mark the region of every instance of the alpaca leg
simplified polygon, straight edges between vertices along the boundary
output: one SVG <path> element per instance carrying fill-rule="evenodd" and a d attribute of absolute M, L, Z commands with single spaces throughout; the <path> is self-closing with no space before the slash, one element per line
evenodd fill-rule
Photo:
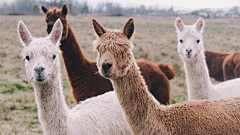
<path fill-rule="evenodd" d="M 228 80 L 236 78 L 235 77 L 234 73 L 234 69 L 232 59 L 232 57 L 226 57 L 223 63 L 223 73 L 224 79 L 225 81 Z"/>

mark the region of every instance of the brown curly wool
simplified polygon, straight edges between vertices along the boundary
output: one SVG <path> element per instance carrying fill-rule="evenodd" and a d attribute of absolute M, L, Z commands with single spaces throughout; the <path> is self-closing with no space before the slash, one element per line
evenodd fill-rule
<path fill-rule="evenodd" d="M 109 32 L 113 34 L 108 34 L 100 38 L 94 44 L 96 48 L 99 52 L 97 60 L 97 65 L 102 76 L 110 79 L 117 94 L 117 96 L 123 109 L 130 127 L 135 135 L 191 135 L 220 134 L 224 135 L 231 134 L 240 134 L 240 130 L 239 126 L 240 122 L 240 97 L 214 100 L 191 101 L 165 106 L 158 103 L 148 90 L 148 88 L 141 73 L 133 55 L 132 50 L 133 45 L 127 38 L 127 36 L 121 35 L 114 31 Z M 112 39 L 112 42 L 108 44 L 104 44 L 100 41 L 103 39 Z M 128 43 L 117 42 L 120 40 L 115 38 L 124 38 Z M 106 68 L 102 68 L 107 64 L 113 64 L 106 72 Z M 132 18 L 126 23 L 133 22 Z M 115 43 L 114 49 L 111 44 Z M 124 29 L 129 29 L 129 27 L 124 27 Z"/>

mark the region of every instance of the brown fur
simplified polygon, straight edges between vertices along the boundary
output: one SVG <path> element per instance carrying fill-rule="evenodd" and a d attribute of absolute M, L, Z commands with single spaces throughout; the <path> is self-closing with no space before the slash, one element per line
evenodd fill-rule
<path fill-rule="evenodd" d="M 171 72 L 173 71 L 168 69 L 172 68 L 168 65 L 164 63 L 161 63 L 157 65 L 161 70 L 165 73 L 169 80 L 173 79 L 175 76 L 175 72 Z"/>
<path fill-rule="evenodd" d="M 235 52 L 231 54 L 229 53 L 225 53 L 213 51 L 207 50 L 205 52 L 207 66 L 208 66 L 210 77 L 212 77 L 219 81 L 224 81 L 240 77 L 240 52 Z"/>
<path fill-rule="evenodd" d="M 207 66 L 209 70 L 209 73 L 210 77 L 211 77 L 217 80 L 218 81 L 224 81 L 223 71 L 222 66 L 223 66 L 223 62 L 226 56 L 230 54 L 228 53 L 222 53 L 214 51 L 209 50 L 205 50 L 205 57 Z"/>
<path fill-rule="evenodd" d="M 51 20 L 54 24 L 54 20 L 57 20 L 59 16 L 61 19 L 66 21 L 63 24 L 64 29 L 63 32 L 63 37 L 61 43 L 60 49 L 63 51 L 62 56 L 64 61 L 65 69 L 67 70 L 68 78 L 72 88 L 72 93 L 75 100 L 77 102 L 84 100 L 87 98 L 102 94 L 108 91 L 112 91 L 113 89 L 111 84 L 109 80 L 101 77 L 100 75 L 95 73 L 98 71 L 96 64 L 96 62 L 92 62 L 87 59 L 84 55 L 78 42 L 70 26 L 66 17 L 67 16 L 62 13 L 61 9 L 53 9 L 48 10 L 45 14 L 46 20 Z M 160 102 L 164 104 L 170 104 L 170 86 L 168 78 L 160 68 L 154 64 L 146 61 L 139 61 L 138 63 L 144 77 L 151 92 L 156 98 Z M 168 67 L 168 71 L 166 67 L 165 72 L 170 72 L 174 74 L 173 68 Z"/>
<path fill-rule="evenodd" d="M 223 66 L 223 72 L 224 80 L 228 80 L 240 77 L 240 52 L 235 52 L 231 54 L 230 54 L 224 59 Z"/>
<path fill-rule="evenodd" d="M 158 103 L 153 96 L 149 93 L 148 88 L 134 58 L 132 51 L 133 46 L 129 40 L 123 35 L 118 35 L 114 31 L 100 38 L 94 43 L 97 51 L 99 49 L 99 54 L 97 60 L 97 64 L 100 74 L 111 80 L 115 91 L 126 116 L 128 123 L 134 134 L 139 135 L 156 135 L 161 134 L 168 135 L 172 134 L 176 135 L 185 134 L 200 134 L 198 135 L 207 134 L 240 134 L 240 130 L 239 126 L 240 122 L 240 97 L 224 99 L 212 100 L 192 101 L 171 105 L 165 106 Z M 102 66 L 107 63 L 111 63 L 113 65 L 106 74 Z M 102 39 L 114 39 L 111 43 L 119 43 L 114 45 L 114 48 L 112 44 L 102 44 Z M 118 38 L 126 38 L 125 42 L 120 43 Z"/>

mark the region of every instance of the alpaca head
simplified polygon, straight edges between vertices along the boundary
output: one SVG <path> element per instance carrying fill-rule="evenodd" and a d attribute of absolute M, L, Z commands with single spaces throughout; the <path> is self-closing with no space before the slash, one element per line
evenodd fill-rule
<path fill-rule="evenodd" d="M 36 38 L 31 35 L 26 26 L 22 21 L 19 21 L 18 26 L 18 35 L 23 48 L 21 55 L 25 58 L 25 64 L 27 76 L 29 80 L 34 82 L 35 83 L 44 83 L 53 78 L 57 73 L 59 71 L 60 63 L 59 55 L 60 51 L 58 48 L 59 44 L 60 46 L 60 42 L 62 31 L 62 25 L 60 20 L 58 19 L 54 25 L 52 31 L 47 37 L 43 38 Z"/>
<path fill-rule="evenodd" d="M 200 17 L 195 24 L 191 25 L 184 25 L 183 21 L 178 17 L 177 17 L 175 22 L 175 26 L 178 34 L 178 52 L 182 60 L 191 60 L 191 58 L 194 58 L 198 53 L 202 53 L 204 50 L 202 35 L 205 24 L 204 20 Z"/>
<path fill-rule="evenodd" d="M 122 30 L 108 30 L 105 28 L 94 19 L 92 21 L 93 27 L 97 37 L 97 40 L 93 43 L 95 47 L 95 48 L 98 52 L 97 63 L 98 68 L 101 75 L 107 78 L 115 78 L 125 76 L 129 68 L 131 63 L 134 58 L 132 53 L 133 45 L 130 40 L 133 36 L 134 32 L 134 22 L 133 18 L 130 18 L 125 25 Z"/>
<path fill-rule="evenodd" d="M 68 22 L 67 17 L 66 17 L 68 12 L 68 8 L 65 4 L 62 9 L 55 8 L 47 10 L 43 5 L 41 8 L 44 13 L 45 13 L 45 17 L 47 25 L 47 31 L 49 35 L 52 30 L 54 23 L 58 20 L 56 19 L 60 19 L 63 25 L 62 40 L 63 41 L 66 37 L 68 33 L 68 24 L 67 26 Z"/>

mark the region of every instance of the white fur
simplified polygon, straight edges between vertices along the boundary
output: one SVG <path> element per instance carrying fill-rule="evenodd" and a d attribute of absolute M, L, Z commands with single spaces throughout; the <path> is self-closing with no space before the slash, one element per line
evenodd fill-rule
<path fill-rule="evenodd" d="M 213 99 L 226 98 L 231 97 L 240 96 L 240 79 L 235 79 L 231 80 L 215 85 L 212 84 L 210 80 L 209 73 L 205 60 L 204 50 L 203 39 L 202 35 L 205 24 L 203 19 L 199 18 L 197 22 L 195 24 L 191 25 L 184 25 L 181 19 L 178 17 L 175 22 L 175 26 L 177 30 L 178 36 L 178 53 L 184 64 L 185 73 L 188 92 L 188 100 L 194 100 Z M 192 49 L 191 54 L 188 59 L 187 49 L 188 51 Z M 196 40 L 200 40 L 199 44 Z M 182 39 L 182 43 L 179 41 Z"/>
<path fill-rule="evenodd" d="M 18 32 L 20 40 L 24 48 L 22 52 L 23 57 L 29 56 L 31 60 L 25 60 L 26 73 L 28 78 L 32 83 L 34 88 L 35 93 L 35 97 L 38 108 L 38 115 L 44 134 L 49 135 L 117 135 L 122 134 L 127 135 L 132 134 L 125 119 L 123 111 L 120 105 L 115 92 L 114 91 L 106 93 L 102 95 L 88 99 L 79 103 L 78 105 L 71 109 L 69 109 L 64 98 L 62 88 L 62 84 L 60 74 L 60 52 L 58 48 L 62 33 L 62 24 L 58 19 L 54 26 L 53 30 L 50 35 L 44 38 L 33 38 L 22 21 L 19 21 L 18 26 Z M 36 68 L 40 67 L 44 68 L 40 74 L 36 73 Z M 46 80 L 40 81 L 38 79 L 40 76 Z M 57 55 L 55 59 L 53 59 L 53 54 Z"/>

